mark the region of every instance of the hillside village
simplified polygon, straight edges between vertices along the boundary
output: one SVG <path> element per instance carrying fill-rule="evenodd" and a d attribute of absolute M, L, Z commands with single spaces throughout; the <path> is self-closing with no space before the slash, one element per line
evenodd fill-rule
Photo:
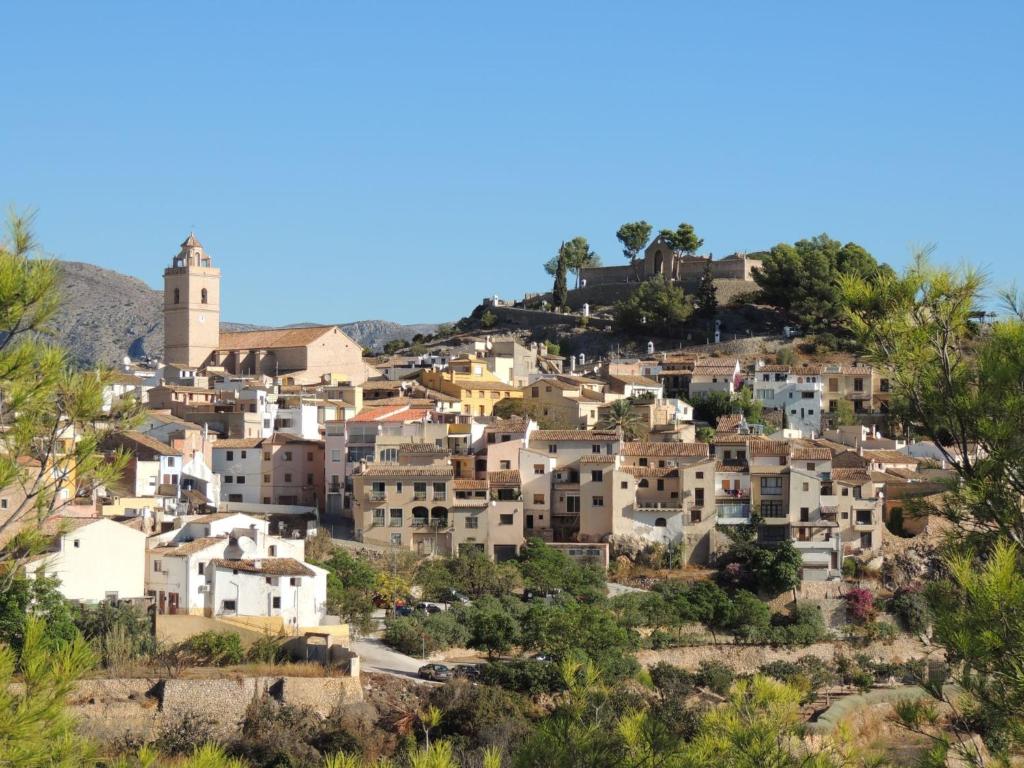
<path fill-rule="evenodd" d="M 912 511 L 944 488 L 953 475 L 939 446 L 894 433 L 889 375 L 844 353 L 813 355 L 801 350 L 796 326 L 723 340 L 720 318 L 706 317 L 714 338 L 662 352 L 655 340 L 638 341 L 639 355 L 563 353 L 545 338 L 568 319 L 589 334 L 601 320 L 590 307 L 624 299 L 646 284 L 697 284 L 706 274 L 756 290 L 751 276 L 762 262 L 739 253 L 719 260 L 677 252 L 659 236 L 631 266 L 584 269 L 566 307 L 531 309 L 543 296 L 517 302 L 485 301 L 475 319 L 459 326 L 384 354 L 366 351 L 335 325 L 224 332 L 220 323 L 221 274 L 212 256 L 191 233 L 164 271 L 164 354 L 160 360 L 125 361 L 103 390 L 103 410 L 112 415 L 138 409 L 130 429 L 109 433 L 99 447 L 104 456 L 126 462 L 116 480 L 80 487 L 66 464 L 35 464 L 24 482 L 0 492 L 6 540 L 31 521 L 31 484 L 43 476 L 55 483 L 56 513 L 44 522 L 47 548 L 22 560 L 27 578 L 51 579 L 63 597 L 82 606 L 113 604 L 148 612 L 159 636 L 187 643 L 189 636 L 238 636 L 254 644 L 273 636 L 293 659 L 313 660 L 347 679 L 340 700 L 361 701 L 360 679 L 395 671 L 351 624 L 399 650 L 408 674 L 429 654 L 460 643 L 430 634 L 430 612 L 465 599 L 455 575 L 438 588 L 423 581 L 423 568 L 481 556 L 498 568 L 513 564 L 528 575 L 531 558 L 550 556 L 631 589 L 703 581 L 726 572 L 778 610 L 775 623 L 803 627 L 800 606 L 811 605 L 819 617 L 807 643 L 845 636 L 844 600 L 868 582 L 887 594 L 928 577 L 938 521 Z M 339 609 L 338 550 L 379 562 L 404 558 L 420 563 L 404 591 L 376 595 L 377 624 Z M 909 640 L 876 653 L 905 662 L 929 652 Z M 408 606 L 422 598 L 438 600 L 410 618 Z M 558 582 L 540 590 L 550 598 L 569 585 Z M 855 694 L 848 681 L 825 697 Z M 66 432 L 64 454 L 71 453 L 77 435 Z M 412 621 L 413 641 L 400 637 Z"/>

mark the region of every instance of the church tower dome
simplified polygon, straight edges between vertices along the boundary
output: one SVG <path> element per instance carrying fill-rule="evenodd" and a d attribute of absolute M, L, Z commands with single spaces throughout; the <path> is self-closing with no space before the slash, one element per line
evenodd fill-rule
<path fill-rule="evenodd" d="M 190 369 L 198 369 L 204 366 L 219 346 L 220 298 L 220 270 L 213 267 L 211 259 L 193 232 L 180 246 L 180 252 L 173 257 L 171 266 L 164 270 L 164 359 L 167 364 Z"/>

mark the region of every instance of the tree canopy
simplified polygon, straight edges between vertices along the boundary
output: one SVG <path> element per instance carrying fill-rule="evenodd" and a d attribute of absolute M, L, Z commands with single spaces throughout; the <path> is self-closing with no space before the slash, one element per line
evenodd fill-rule
<path fill-rule="evenodd" d="M 567 271 L 573 272 L 575 279 L 575 287 L 580 288 L 581 269 L 601 266 L 600 257 L 590 248 L 587 238 L 582 236 L 577 236 L 571 240 L 563 243 L 557 255 L 545 263 L 545 272 L 557 278 L 558 262 L 561 257 Z"/>
<path fill-rule="evenodd" d="M 804 324 L 813 328 L 838 325 L 842 319 L 844 300 L 840 285 L 841 278 L 849 276 L 871 281 L 881 274 L 892 272 L 887 266 L 878 264 L 864 248 L 851 242 L 844 245 L 823 234 L 791 244 L 779 243 L 763 258 L 761 267 L 754 270 L 753 276 L 763 295 L 764 301 L 787 311 Z"/>
<path fill-rule="evenodd" d="M 699 248 L 703 245 L 704 241 L 696 235 L 694 227 L 690 224 L 684 222 L 679 224 L 675 230 L 667 229 L 662 229 L 659 234 L 673 250 L 686 254 L 691 255 L 695 254 Z"/>
<path fill-rule="evenodd" d="M 616 236 L 622 245 L 624 257 L 633 263 L 651 238 L 652 227 L 648 222 L 641 220 L 624 224 L 616 231 Z"/>
<path fill-rule="evenodd" d="M 642 284 L 627 298 L 615 305 L 615 328 L 620 332 L 636 334 L 643 333 L 661 337 L 681 336 L 687 321 L 693 313 L 693 305 L 681 288 L 664 280 L 662 276 L 658 275 Z"/>

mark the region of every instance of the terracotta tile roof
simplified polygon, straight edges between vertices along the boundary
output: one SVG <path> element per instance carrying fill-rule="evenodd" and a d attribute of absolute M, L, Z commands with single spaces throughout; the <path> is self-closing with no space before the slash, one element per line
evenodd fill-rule
<path fill-rule="evenodd" d="M 371 422 L 411 422 L 421 420 L 432 411 L 425 409 L 414 409 L 399 406 L 395 407 L 366 408 L 349 421 L 358 423 Z"/>
<path fill-rule="evenodd" d="M 864 469 L 833 469 L 831 476 L 833 480 L 842 484 L 862 485 L 872 481 L 869 475 Z"/>
<path fill-rule="evenodd" d="M 572 383 L 562 378 L 552 378 L 548 379 L 541 379 L 533 382 L 521 388 L 525 391 L 533 387 L 546 386 L 550 386 L 556 389 L 563 391 L 575 390 L 580 388 L 582 384 L 576 383 Z"/>
<path fill-rule="evenodd" d="M 399 454 L 415 455 L 444 456 L 449 454 L 448 449 L 431 443 L 407 443 L 399 446 Z"/>
<path fill-rule="evenodd" d="M 271 437 L 263 439 L 262 444 L 265 446 L 302 444 L 323 446 L 323 441 L 306 438 L 281 432 L 275 432 Z"/>
<path fill-rule="evenodd" d="M 767 364 L 756 368 L 755 373 L 784 373 L 788 374 L 791 370 L 791 366 L 774 364 Z"/>
<path fill-rule="evenodd" d="M 71 532 L 92 524 L 100 520 L 105 518 L 97 516 L 89 517 L 71 517 L 55 514 L 43 520 L 39 527 L 39 531 L 48 536 Z"/>
<path fill-rule="evenodd" d="M 713 438 L 714 445 L 744 445 L 749 442 L 753 442 L 762 439 L 754 436 L 730 432 L 716 433 Z"/>
<path fill-rule="evenodd" d="M 746 463 L 740 464 L 725 464 L 722 462 L 716 462 L 716 473 L 723 472 L 741 473 L 746 473 L 749 471 L 749 467 Z"/>
<path fill-rule="evenodd" d="M 590 454 L 582 456 L 579 460 L 579 464 L 604 464 L 613 463 L 615 459 L 615 455 L 601 454 Z"/>
<path fill-rule="evenodd" d="M 874 372 L 871 366 L 860 366 L 850 365 L 848 366 L 843 366 L 842 371 L 844 374 L 857 375 L 870 375 Z"/>
<path fill-rule="evenodd" d="M 603 386 L 606 382 L 597 379 L 581 376 L 571 376 L 564 375 L 556 377 L 559 380 L 574 385 Z"/>
<path fill-rule="evenodd" d="M 213 537 L 201 537 L 188 542 L 179 543 L 167 542 L 152 548 L 150 551 L 163 557 L 186 557 L 201 551 L 217 543 L 227 543 L 228 536 L 215 536 Z"/>
<path fill-rule="evenodd" d="M 452 467 L 448 465 L 415 466 L 386 463 L 377 463 L 379 464 L 368 465 L 360 474 L 365 477 L 373 478 L 377 477 L 386 478 L 421 477 L 452 478 L 454 473 Z"/>
<path fill-rule="evenodd" d="M 882 463 L 905 464 L 916 465 L 920 463 L 920 459 L 908 455 L 894 450 L 863 450 L 863 458 L 873 462 Z"/>
<path fill-rule="evenodd" d="M 899 478 L 908 480 L 915 479 L 922 479 L 925 477 L 915 471 L 900 467 L 892 467 L 887 470 L 885 474 L 891 475 Z"/>
<path fill-rule="evenodd" d="M 716 425 L 716 432 L 735 432 L 740 426 L 742 419 L 742 414 L 725 414 L 727 415 L 720 416 Z"/>
<path fill-rule="evenodd" d="M 516 434 L 525 433 L 530 420 L 522 417 L 512 417 L 507 419 L 500 419 L 485 427 L 485 433 L 503 433 Z"/>
<path fill-rule="evenodd" d="M 229 569 L 252 574 L 284 576 L 307 576 L 311 577 L 316 574 L 304 564 L 293 558 L 269 558 L 265 559 L 236 560 L 214 559 L 209 562 L 211 567 Z"/>
<path fill-rule="evenodd" d="M 829 448 L 822 446 L 794 445 L 792 449 L 791 458 L 795 460 L 826 461 L 831 460 L 832 456 L 832 452 Z"/>
<path fill-rule="evenodd" d="M 609 380 L 620 382 L 627 385 L 638 386 L 653 388 L 659 388 L 663 385 L 659 382 L 646 376 L 622 374 L 620 375 L 609 376 Z"/>
<path fill-rule="evenodd" d="M 718 361 L 699 361 L 694 364 L 693 371 L 693 376 L 698 376 L 702 375 L 709 376 L 730 376 L 734 374 L 736 370 L 736 360 L 729 363 Z"/>
<path fill-rule="evenodd" d="M 621 469 L 637 478 L 661 478 L 673 476 L 678 476 L 678 469 L 666 467 L 651 467 L 625 466 Z"/>
<path fill-rule="evenodd" d="M 247 438 L 245 439 L 226 439 L 218 440 L 213 446 L 214 448 L 233 449 L 259 448 L 264 440 L 261 438 Z"/>
<path fill-rule="evenodd" d="M 172 456 L 179 457 L 182 455 L 180 451 L 162 442 L 156 438 L 139 432 L 131 431 L 123 432 L 123 438 L 128 441 L 145 448 L 154 453 L 164 456 Z"/>
<path fill-rule="evenodd" d="M 331 325 L 235 332 L 221 332 L 218 349 L 230 350 L 267 349 L 305 346 L 315 341 L 336 327 Z"/>
<path fill-rule="evenodd" d="M 477 381 L 466 379 L 458 379 L 453 383 L 462 389 L 467 391 L 476 390 L 518 391 L 520 388 L 502 382 L 482 381 Z"/>
<path fill-rule="evenodd" d="M 480 480 L 465 478 L 453 478 L 453 489 L 457 491 L 460 490 L 485 490 L 488 488 L 488 484 L 487 480 Z"/>
<path fill-rule="evenodd" d="M 787 457 L 790 453 L 790 445 L 788 441 L 782 440 L 774 440 L 767 439 L 751 442 L 750 447 L 750 457 Z"/>
<path fill-rule="evenodd" d="M 631 457 L 641 456 L 646 457 L 675 457 L 679 456 L 694 457 L 705 457 L 709 455 L 709 445 L 705 443 L 687 443 L 674 441 L 664 442 L 631 441 L 622 444 L 621 455 Z"/>
<path fill-rule="evenodd" d="M 517 486 L 521 485 L 521 479 L 519 470 L 499 470 L 501 471 L 488 472 L 488 481 L 491 486 Z"/>
<path fill-rule="evenodd" d="M 452 403 L 459 402 L 459 398 L 447 394 L 436 390 L 424 387 L 421 384 L 416 391 L 421 393 L 424 399 L 426 399 L 437 402 L 443 402 Z"/>
<path fill-rule="evenodd" d="M 532 435 L 533 440 L 553 442 L 613 442 L 620 439 L 618 433 L 612 430 L 536 430 Z"/>
<path fill-rule="evenodd" d="M 381 391 L 401 391 L 404 382 L 395 380 L 367 380 L 361 385 L 364 392 Z"/>
<path fill-rule="evenodd" d="M 839 469 L 864 469 L 868 466 L 869 462 L 855 451 L 851 450 L 845 450 L 834 455 L 832 461 L 834 470 Z"/>

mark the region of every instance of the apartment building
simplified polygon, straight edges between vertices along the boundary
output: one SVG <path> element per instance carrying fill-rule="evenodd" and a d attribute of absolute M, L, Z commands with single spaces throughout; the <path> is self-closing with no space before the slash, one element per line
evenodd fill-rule
<path fill-rule="evenodd" d="M 580 381 L 575 381 L 569 377 L 549 377 L 536 380 L 520 389 L 524 403 L 536 416 L 567 427 L 593 428 L 600 420 L 600 409 L 606 401 L 604 395 Z"/>
<path fill-rule="evenodd" d="M 706 393 L 717 392 L 732 394 L 738 392 L 742 385 L 741 369 L 739 360 L 704 359 L 694 363 L 689 382 L 689 398 L 693 398 Z"/>
<path fill-rule="evenodd" d="M 836 412 L 840 401 L 846 400 L 851 402 L 855 413 L 883 413 L 888 411 L 890 399 L 890 383 L 888 377 L 881 372 L 869 366 L 857 365 L 825 364 L 820 369 L 824 387 L 823 395 L 827 412 Z"/>
<path fill-rule="evenodd" d="M 824 384 L 818 368 L 794 368 L 784 365 L 772 365 L 757 361 L 753 377 L 753 397 L 767 409 L 781 410 L 783 414 L 783 424 L 785 428 L 798 431 L 802 437 L 809 438 L 820 436 L 822 432 L 822 420 L 825 408 L 824 395 Z"/>
<path fill-rule="evenodd" d="M 457 555 L 454 532 L 455 526 L 453 470 L 446 460 L 427 463 L 404 464 L 398 463 L 365 463 L 353 476 L 353 510 L 357 538 L 371 544 L 406 548 L 421 554 Z M 469 508 L 460 508 L 462 515 L 469 514 Z M 466 523 L 462 521 L 462 528 L 466 531 Z"/>
<path fill-rule="evenodd" d="M 324 441 L 308 440 L 281 433 L 261 442 L 262 504 L 303 505 L 323 509 L 325 501 Z"/>
<path fill-rule="evenodd" d="M 262 503 L 264 497 L 263 488 L 263 469 L 262 446 L 263 441 L 260 437 L 247 439 L 229 439 L 217 441 L 212 450 L 213 460 L 213 470 L 220 478 L 221 501 L 240 502 L 250 504 Z"/>
<path fill-rule="evenodd" d="M 462 403 L 463 414 L 477 416 L 491 416 L 495 403 L 506 398 L 522 398 L 522 392 L 512 385 L 504 382 L 489 369 L 486 360 L 471 355 L 450 360 L 447 370 L 424 370 L 420 375 L 419 381 L 424 386 L 458 399 Z"/>

